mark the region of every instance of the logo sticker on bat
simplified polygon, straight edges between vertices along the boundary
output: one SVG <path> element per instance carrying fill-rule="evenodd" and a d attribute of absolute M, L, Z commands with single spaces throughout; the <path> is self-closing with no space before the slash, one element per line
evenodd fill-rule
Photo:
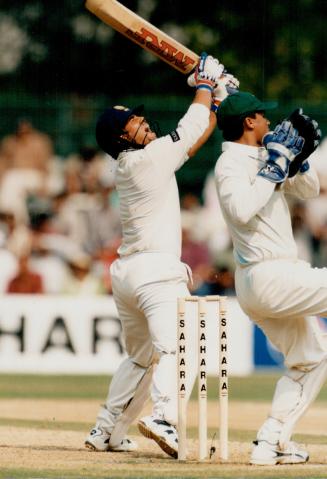
<path fill-rule="evenodd" d="M 124 33 L 136 42 L 143 46 L 145 46 L 159 56 L 182 69 L 182 70 L 186 70 L 188 65 L 195 65 L 196 64 L 195 60 L 186 55 L 183 54 L 183 52 L 177 50 L 174 46 L 163 40 L 159 41 L 159 39 L 157 35 L 143 27 L 138 31 L 134 31 L 127 29 Z"/>

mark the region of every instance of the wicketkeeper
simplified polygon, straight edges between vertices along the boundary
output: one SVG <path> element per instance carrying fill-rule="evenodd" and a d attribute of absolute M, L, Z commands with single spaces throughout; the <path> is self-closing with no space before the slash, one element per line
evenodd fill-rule
<path fill-rule="evenodd" d="M 317 316 L 327 316 L 327 268 L 313 268 L 306 262 L 298 259 L 296 244 L 293 237 L 290 214 L 286 198 L 289 194 L 303 200 L 319 195 L 319 181 L 316 173 L 309 163 L 310 155 L 319 144 L 321 134 L 317 122 L 306 115 L 299 109 L 270 132 L 266 113 L 273 105 L 264 103 L 248 92 L 239 92 L 226 98 L 221 104 L 217 112 L 218 125 L 226 141 L 222 145 L 223 152 L 218 160 L 215 171 L 216 183 L 220 204 L 232 238 L 236 265 L 235 283 L 238 300 L 245 313 L 261 328 L 272 343 L 284 355 L 286 371 L 277 384 L 269 416 L 258 432 L 252 449 L 251 463 L 261 465 L 290 464 L 307 462 L 309 453 L 292 441 L 291 437 L 296 424 L 317 396 L 327 377 L 327 346 L 318 324 Z"/>

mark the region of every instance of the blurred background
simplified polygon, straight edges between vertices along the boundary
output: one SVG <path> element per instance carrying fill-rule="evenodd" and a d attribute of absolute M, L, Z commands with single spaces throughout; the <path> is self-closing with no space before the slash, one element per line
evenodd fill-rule
<path fill-rule="evenodd" d="M 168 133 L 184 113 L 193 95 L 184 76 L 114 31 L 86 10 L 82 0 L 57 0 L 51 3 L 40 0 L 0 0 L 0 293 L 4 296 L 30 294 L 54 296 L 111 296 L 111 285 L 108 267 L 115 258 L 120 239 L 119 205 L 114 186 L 115 161 L 97 150 L 94 133 L 97 115 L 107 106 L 114 104 L 133 106 L 144 104 L 148 118 L 158 122 L 163 133 Z M 300 256 L 316 266 L 325 266 L 327 258 L 327 145 L 325 139 L 327 128 L 327 31 L 326 26 L 327 4 L 326 0 L 232 0 L 208 1 L 193 5 L 187 1 L 125 0 L 121 2 L 196 52 L 206 51 L 215 56 L 241 81 L 241 90 L 250 91 L 263 100 L 277 100 L 280 106 L 271 115 L 272 126 L 299 106 L 318 121 L 323 133 L 323 140 L 313 159 L 321 179 L 321 196 L 306 202 L 290 202 L 294 232 Z M 178 172 L 183 222 L 183 260 L 191 265 L 194 273 L 193 294 L 234 294 L 233 265 L 230 239 L 218 205 L 212 174 L 221 146 L 222 139 L 218 129 L 201 151 Z"/>

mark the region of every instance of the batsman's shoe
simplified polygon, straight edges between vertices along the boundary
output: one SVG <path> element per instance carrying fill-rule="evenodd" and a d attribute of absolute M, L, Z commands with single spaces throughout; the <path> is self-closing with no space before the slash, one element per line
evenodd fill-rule
<path fill-rule="evenodd" d="M 271 444 L 263 440 L 258 441 L 254 441 L 254 445 L 252 451 L 250 463 L 256 465 L 266 465 L 289 464 L 295 464 L 304 463 L 309 460 L 309 456 L 308 452 L 303 449 L 297 444 L 294 442 L 289 442 L 285 448 L 281 449 L 279 445 L 275 445 Z"/>
<path fill-rule="evenodd" d="M 146 416 L 139 420 L 138 425 L 139 431 L 146 437 L 154 440 L 159 446 L 163 451 L 174 458 L 178 458 L 178 438 L 176 428 L 163 419 L 157 418 L 153 416 Z"/>
<path fill-rule="evenodd" d="M 110 434 L 104 431 L 100 428 L 93 428 L 90 432 L 85 441 L 85 447 L 91 450 L 103 452 L 107 451 L 118 452 L 129 452 L 137 450 L 137 444 L 129 438 L 124 438 L 118 446 L 111 446 L 109 443 L 110 438 Z"/>
<path fill-rule="evenodd" d="M 121 442 L 119 445 L 115 446 L 109 445 L 108 451 L 115 452 L 132 452 L 138 449 L 138 447 L 137 443 L 129 438 L 125 437 Z"/>

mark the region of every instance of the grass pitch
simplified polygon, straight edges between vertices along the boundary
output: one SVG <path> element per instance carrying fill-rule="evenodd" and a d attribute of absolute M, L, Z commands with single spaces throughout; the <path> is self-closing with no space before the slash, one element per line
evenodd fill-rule
<path fill-rule="evenodd" d="M 0 374 L 0 398 L 14 398 L 55 399 L 96 399 L 103 401 L 107 393 L 110 377 L 103 375 L 99 376 L 89 375 L 58 375 Z M 245 377 L 233 377 L 229 378 L 229 399 L 243 401 L 271 401 L 276 382 L 282 374 L 264 372 Z M 208 399 L 215 400 L 218 395 L 218 379 L 209 376 L 208 381 Z M 317 400 L 323 402 L 327 402 L 327 386 L 322 388 Z M 196 386 L 193 391 L 192 398 L 196 399 Z"/>
<path fill-rule="evenodd" d="M 197 409 L 195 391 L 189 405 L 188 424 L 189 461 L 180 463 L 166 456 L 155 443 L 140 436 L 135 423 L 130 430 L 130 436 L 139 443 L 139 450 L 134 453 L 93 453 L 86 450 L 83 444 L 85 435 L 94 422 L 99 405 L 106 397 L 109 379 L 103 376 L 0 375 L 0 478 L 48 478 L 57 479 L 98 478 L 130 479 L 147 478 L 155 479 L 164 478 L 177 479 L 206 478 L 211 479 L 234 478 L 299 478 L 327 478 L 327 440 L 326 431 L 327 401 L 327 386 L 323 388 L 316 402 L 299 425 L 294 439 L 305 444 L 310 452 L 311 460 L 307 465 L 269 467 L 249 466 L 248 461 L 251 445 L 257 430 L 268 412 L 278 374 L 263 373 L 244 378 L 231 377 L 229 383 L 230 430 L 229 434 L 230 460 L 223 464 L 216 455 L 203 463 L 197 463 Z M 219 449 L 218 435 L 218 384 L 217 379 L 209 378 L 208 391 L 209 400 L 208 407 L 208 450 L 213 443 Z"/>

